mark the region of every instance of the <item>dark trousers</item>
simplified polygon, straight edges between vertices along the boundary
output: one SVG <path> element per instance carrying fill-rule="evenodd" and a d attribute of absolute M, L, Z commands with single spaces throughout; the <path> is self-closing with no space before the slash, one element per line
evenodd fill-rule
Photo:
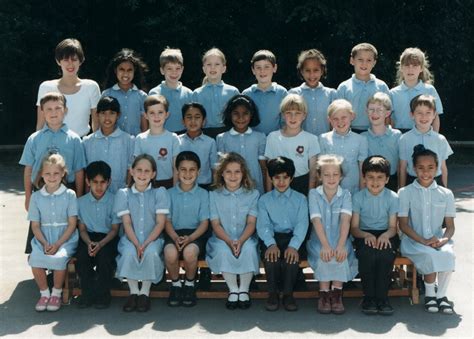
<path fill-rule="evenodd" d="M 292 233 L 287 234 L 285 233 L 275 233 L 274 236 L 276 243 L 280 251 L 280 256 L 275 263 L 265 260 L 265 252 L 267 248 L 262 241 L 261 244 L 261 256 L 264 263 L 265 271 L 267 279 L 268 293 L 277 293 L 280 289 L 285 294 L 291 294 L 294 288 L 299 268 L 299 263 L 291 264 L 287 263 L 283 256 L 286 249 L 287 249 L 292 237 Z M 304 253 L 301 253 L 301 248 L 305 247 L 302 245 L 299 252 L 300 256 L 300 260 Z"/>
<path fill-rule="evenodd" d="M 80 278 L 81 287 L 83 295 L 90 298 L 95 297 L 110 296 L 110 290 L 116 263 L 115 259 L 117 255 L 118 236 L 101 248 L 95 257 L 89 256 L 87 244 L 81 239 L 79 241 L 76 257 L 77 259 L 76 268 Z M 107 235 L 103 233 L 88 232 L 90 239 L 94 242 L 98 242 L 104 238 Z M 96 267 L 96 271 L 94 271 L 94 267 Z M 94 279 L 96 275 L 98 279 Z"/>
<path fill-rule="evenodd" d="M 393 264 L 396 257 L 396 252 L 399 245 L 399 239 L 397 234 L 394 237 L 390 238 L 391 248 L 380 250 L 365 245 L 364 239 L 360 238 L 355 239 L 356 254 L 358 259 L 359 274 L 362 282 L 363 292 L 366 297 L 370 297 L 382 300 L 387 298 L 389 286 L 391 281 L 391 273 L 393 268 Z M 386 231 L 366 231 L 377 237 Z"/>

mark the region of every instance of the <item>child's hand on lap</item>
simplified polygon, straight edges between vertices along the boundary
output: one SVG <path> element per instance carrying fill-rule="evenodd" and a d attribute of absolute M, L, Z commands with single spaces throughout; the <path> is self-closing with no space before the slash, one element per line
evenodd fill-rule
<path fill-rule="evenodd" d="M 177 246 L 179 251 L 181 251 L 191 242 L 189 236 L 179 236 L 177 240 Z"/>
<path fill-rule="evenodd" d="M 439 239 L 437 243 L 433 244 L 432 246 L 436 248 L 439 248 L 446 244 L 449 240 L 449 238 L 445 238 L 447 237 Z"/>
<path fill-rule="evenodd" d="M 389 239 L 387 235 L 383 234 L 381 234 L 377 240 L 376 245 L 375 247 L 380 250 L 384 249 L 391 248 L 391 244 Z"/>
<path fill-rule="evenodd" d="M 377 244 L 377 240 L 375 236 L 369 233 L 368 234 L 364 239 L 365 246 L 366 245 L 370 247 L 377 248 L 378 248 Z"/>
<path fill-rule="evenodd" d="M 329 262 L 334 255 L 334 250 L 329 246 L 323 246 L 321 250 L 320 255 L 321 259 L 325 262 Z"/>
<path fill-rule="evenodd" d="M 299 254 L 297 250 L 291 247 L 289 247 L 285 250 L 284 257 L 286 260 L 287 264 L 296 264 L 299 260 Z"/>
<path fill-rule="evenodd" d="M 277 245 L 275 244 L 267 248 L 266 252 L 265 253 L 265 260 L 267 260 L 269 262 L 276 262 L 280 256 L 280 251 Z"/>
<path fill-rule="evenodd" d="M 335 251 L 335 254 L 337 262 L 341 262 L 345 260 L 347 257 L 347 251 L 344 245 L 340 246 L 338 246 Z"/>
<path fill-rule="evenodd" d="M 52 255 L 56 254 L 57 250 L 58 252 L 59 247 L 56 243 L 55 244 L 49 245 L 49 246 L 46 251 L 45 253 L 48 255 Z"/>
<path fill-rule="evenodd" d="M 232 246 L 233 252 L 235 257 L 239 257 L 241 249 L 241 245 L 242 245 L 240 240 L 236 240 L 232 241 Z"/>

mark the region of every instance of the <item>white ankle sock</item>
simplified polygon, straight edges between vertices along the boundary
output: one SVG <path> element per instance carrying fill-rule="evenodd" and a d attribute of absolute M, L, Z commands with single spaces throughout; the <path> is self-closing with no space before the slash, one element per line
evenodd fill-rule
<path fill-rule="evenodd" d="M 53 287 L 52 290 L 51 296 L 60 297 L 62 293 L 62 289 L 57 289 Z"/>
<path fill-rule="evenodd" d="M 436 296 L 435 287 L 435 283 L 430 283 L 424 282 L 425 288 L 425 296 L 428 297 L 434 297 Z"/>
<path fill-rule="evenodd" d="M 128 279 L 127 278 L 127 282 L 129 286 L 130 292 L 130 294 L 133 294 L 138 295 L 139 293 L 138 280 Z"/>
<path fill-rule="evenodd" d="M 45 297 L 49 298 L 51 295 L 49 288 L 48 288 L 44 290 L 40 290 L 40 293 L 41 297 Z"/>
<path fill-rule="evenodd" d="M 146 281 L 142 281 L 142 285 L 139 293 L 140 295 L 144 295 L 149 296 L 149 294 L 152 282 L 148 280 L 144 280 Z"/>
<path fill-rule="evenodd" d="M 189 286 L 194 287 L 194 280 L 188 280 L 186 277 L 185 281 L 184 286 Z"/>
<path fill-rule="evenodd" d="M 182 287 L 182 284 L 180 280 L 175 280 L 177 281 L 171 281 L 172 286 L 175 287 Z"/>
<path fill-rule="evenodd" d="M 239 300 L 241 301 L 245 301 L 249 300 L 249 294 L 245 294 L 249 292 L 249 287 L 254 274 L 252 273 L 254 272 L 247 272 L 249 273 L 240 274 L 240 283 L 239 292 L 247 292 L 239 294 Z"/>
<path fill-rule="evenodd" d="M 447 289 L 452 275 L 451 271 L 447 272 L 439 272 L 438 275 L 438 287 L 436 295 L 437 298 L 440 299 L 446 296 Z"/>
<path fill-rule="evenodd" d="M 229 293 L 238 293 L 239 289 L 237 283 L 237 275 L 232 273 L 225 272 L 221 272 L 229 289 Z M 238 294 L 230 294 L 229 297 L 228 296 L 228 301 L 234 302 L 238 300 Z"/>

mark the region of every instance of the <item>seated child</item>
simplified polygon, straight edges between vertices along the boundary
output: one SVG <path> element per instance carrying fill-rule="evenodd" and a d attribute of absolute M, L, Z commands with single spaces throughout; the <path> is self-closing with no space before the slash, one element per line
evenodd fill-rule
<path fill-rule="evenodd" d="M 437 184 L 435 180 L 436 170 L 438 166 L 438 158 L 437 154 L 421 145 L 417 145 L 412 156 L 417 179 L 411 184 L 399 190 L 399 222 L 400 230 L 404 233 L 401 242 L 400 249 L 402 254 L 412 260 L 418 272 L 424 275 L 425 295 L 425 303 L 424 307 L 427 312 L 433 313 L 440 312 L 444 314 L 454 314 L 452 303 L 446 296 L 447 290 L 452 273 L 455 268 L 455 257 L 452 238 L 455 230 L 454 219 L 456 211 L 453 193 L 448 189 Z M 443 231 L 443 221 L 446 227 Z"/>
<path fill-rule="evenodd" d="M 208 192 L 197 185 L 197 180 L 200 170 L 200 159 L 196 153 L 189 151 L 183 151 L 176 157 L 176 167 L 178 171 L 178 183 L 172 188 L 168 190 L 171 204 L 170 212 L 167 217 L 164 253 L 166 266 L 171 279 L 170 295 L 168 301 L 168 306 L 194 306 L 196 302 L 195 285 L 198 257 L 204 255 L 206 240 L 205 236 L 209 222 L 209 201 Z M 184 259 L 185 273 L 184 288 L 179 278 L 179 258 Z"/>
<path fill-rule="evenodd" d="M 90 307 L 93 303 L 96 309 L 108 308 L 111 300 L 110 290 L 115 268 L 115 258 L 117 254 L 117 247 L 120 219 L 113 212 L 114 195 L 108 191 L 111 175 L 111 168 L 105 161 L 96 161 L 89 164 L 86 168 L 86 184 L 90 188 L 90 192 L 78 199 L 79 219 L 78 224 L 80 239 L 76 255 L 77 259 L 77 269 L 80 279 L 82 292 L 78 306 L 82 308 Z M 97 280 L 95 280 L 94 266 L 96 268 Z"/>
<path fill-rule="evenodd" d="M 318 158 L 317 170 L 323 184 L 309 192 L 309 206 L 310 218 L 313 226 L 310 238 L 307 242 L 308 260 L 314 273 L 314 278 L 318 280 L 320 288 L 318 306 L 318 312 L 325 314 L 331 313 L 340 314 L 345 312 L 342 300 L 343 290 L 343 283 L 352 280 L 357 274 L 357 263 L 349 236 L 350 222 L 352 211 L 351 195 L 349 191 L 340 187 L 339 185 L 343 175 L 342 158 L 335 155 L 323 155 Z"/>
<path fill-rule="evenodd" d="M 397 232 L 397 222 L 398 200 L 397 194 L 384 187 L 389 180 L 390 170 L 390 163 L 384 157 L 375 155 L 368 158 L 362 163 L 362 174 L 367 187 L 353 195 L 353 213 L 351 223 L 351 233 L 355 239 L 356 253 L 359 265 L 359 273 L 362 284 L 364 296 L 361 307 L 364 314 L 372 314 L 391 315 L 393 311 L 388 299 L 389 286 L 391 281 L 390 277 L 399 243 Z"/>
<path fill-rule="evenodd" d="M 268 161 L 268 170 L 274 189 L 261 197 L 258 204 L 257 231 L 260 239 L 261 253 L 267 278 L 269 297 L 266 304 L 267 311 L 276 311 L 279 307 L 279 282 L 281 282 L 283 297 L 283 306 L 288 311 L 297 311 L 297 305 L 293 296 L 293 292 L 298 272 L 300 258 L 300 253 L 304 251 L 304 241 L 309 227 L 307 197 L 289 187 L 295 172 L 295 168 L 292 160 L 285 157 L 278 157 Z"/>

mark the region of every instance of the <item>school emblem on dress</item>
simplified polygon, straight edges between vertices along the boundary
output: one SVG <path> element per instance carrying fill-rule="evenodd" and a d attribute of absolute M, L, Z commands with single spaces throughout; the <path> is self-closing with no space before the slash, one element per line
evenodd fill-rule
<path fill-rule="evenodd" d="M 160 156 L 162 157 L 166 157 L 166 156 L 168 153 L 167 149 L 165 148 L 160 148 L 159 153 Z"/>
<path fill-rule="evenodd" d="M 296 151 L 297 153 L 301 155 L 304 151 L 304 146 L 297 146 Z"/>

